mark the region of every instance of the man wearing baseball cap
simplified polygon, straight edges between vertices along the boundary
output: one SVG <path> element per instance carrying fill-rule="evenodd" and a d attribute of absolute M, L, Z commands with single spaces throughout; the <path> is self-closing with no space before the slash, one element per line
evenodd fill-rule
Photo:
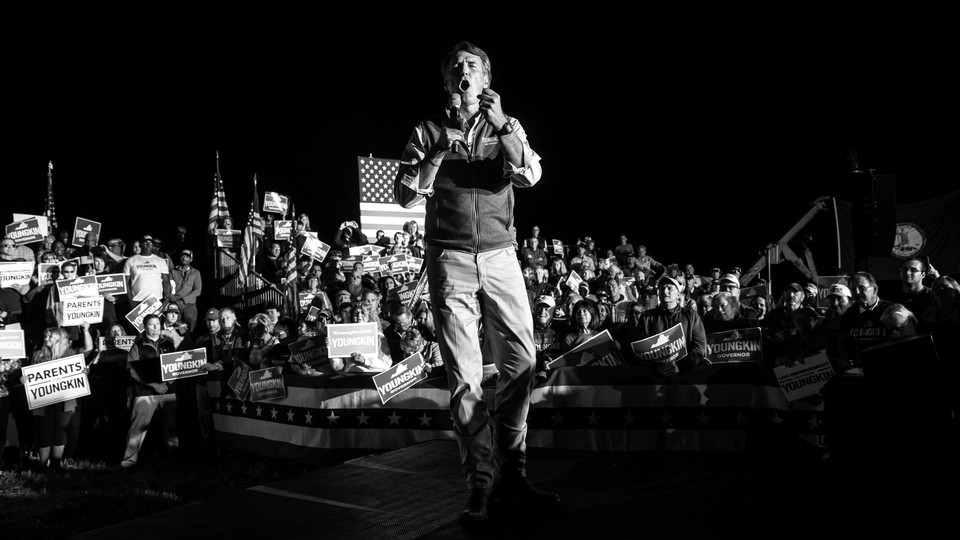
<path fill-rule="evenodd" d="M 844 283 L 834 283 L 827 288 L 827 298 L 828 306 L 815 331 L 822 338 L 818 341 L 823 344 L 835 370 L 839 372 L 847 369 L 848 363 L 841 353 L 840 344 L 843 332 L 842 323 L 842 316 L 853 303 L 852 292 Z"/>
<path fill-rule="evenodd" d="M 190 332 L 194 332 L 196 327 L 198 312 L 196 303 L 202 289 L 202 282 L 200 272 L 191 266 L 193 259 L 193 251 L 189 249 L 183 249 L 180 253 L 179 265 L 171 271 L 171 279 L 175 284 L 177 290 L 166 300 L 177 305 L 181 311 L 181 320 L 186 323 Z"/>
<path fill-rule="evenodd" d="M 534 326 L 534 343 L 536 347 L 537 369 L 537 375 L 546 376 L 546 363 L 554 359 L 559 353 L 562 336 L 554 327 L 553 322 L 556 304 L 555 298 L 551 295 L 539 295 L 535 301 L 533 318 Z"/>
<path fill-rule="evenodd" d="M 657 282 L 659 305 L 643 313 L 639 323 L 640 339 L 648 338 L 666 331 L 678 324 L 682 326 L 686 343 L 687 355 L 675 361 L 656 364 L 653 365 L 661 375 L 668 376 L 697 367 L 706 357 L 706 334 L 702 320 L 696 310 L 682 305 L 680 297 L 682 286 L 679 280 L 668 275 L 662 275 Z"/>
<path fill-rule="evenodd" d="M 739 277 L 733 273 L 728 273 L 723 275 L 719 279 L 719 292 L 728 292 L 739 299 L 740 297 L 740 285 Z M 743 317 L 751 321 L 752 325 L 759 326 L 759 315 L 755 309 L 746 305 L 741 302 L 739 310 L 739 314 Z"/>

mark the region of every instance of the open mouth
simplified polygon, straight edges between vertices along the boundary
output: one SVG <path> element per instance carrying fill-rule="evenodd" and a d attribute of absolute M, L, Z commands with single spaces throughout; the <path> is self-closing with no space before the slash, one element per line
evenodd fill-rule
<path fill-rule="evenodd" d="M 469 80 L 464 79 L 460 81 L 459 85 L 459 89 L 461 92 L 465 92 L 469 89 L 470 85 L 470 84 Z"/>

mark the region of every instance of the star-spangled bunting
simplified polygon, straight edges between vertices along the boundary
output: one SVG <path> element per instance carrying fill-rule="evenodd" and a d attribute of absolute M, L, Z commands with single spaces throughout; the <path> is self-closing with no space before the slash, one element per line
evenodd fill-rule
<path fill-rule="evenodd" d="M 549 408 L 532 408 L 527 420 L 528 428 L 536 430 L 618 429 L 633 430 L 685 429 L 692 430 L 741 430 L 754 426 L 791 433 L 819 434 L 822 430 L 823 411 L 787 411 L 763 409 L 752 410 L 734 407 L 702 407 L 625 409 L 616 407 L 603 409 L 581 409 L 572 407 L 559 409 Z M 322 409 L 284 405 L 281 409 L 274 407 L 262 415 L 259 404 L 255 409 L 248 408 L 245 403 L 234 399 L 220 398 L 214 402 L 219 414 L 252 418 L 271 423 L 323 429 L 352 429 L 361 426 L 371 429 L 428 429 L 444 431 L 453 429 L 453 422 L 446 410 L 432 409 Z M 316 418 L 323 418 L 323 422 L 317 423 Z"/>
<path fill-rule="evenodd" d="M 399 160 L 358 156 L 358 165 L 360 201 L 360 223 L 362 232 L 370 238 L 375 238 L 377 230 L 383 230 L 388 238 L 392 238 L 395 232 L 402 231 L 404 223 L 412 220 L 418 223 L 420 230 L 424 230 L 425 200 L 410 209 L 403 208 L 394 200 L 394 183 L 399 167 Z"/>

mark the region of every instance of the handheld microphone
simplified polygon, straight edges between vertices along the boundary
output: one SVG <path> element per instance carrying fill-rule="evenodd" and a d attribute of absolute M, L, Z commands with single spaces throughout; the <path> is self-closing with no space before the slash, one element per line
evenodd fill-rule
<path fill-rule="evenodd" d="M 452 141 L 450 147 L 450 151 L 457 153 L 461 148 L 466 152 L 466 147 L 463 138 L 463 126 L 460 118 L 459 109 L 461 105 L 462 99 L 460 94 L 455 92 L 450 94 L 448 106 L 449 118 L 448 124 L 445 128 L 448 140 Z"/>

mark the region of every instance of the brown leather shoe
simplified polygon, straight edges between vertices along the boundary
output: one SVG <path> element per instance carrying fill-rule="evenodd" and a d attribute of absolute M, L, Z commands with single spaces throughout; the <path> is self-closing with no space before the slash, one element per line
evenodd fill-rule
<path fill-rule="evenodd" d="M 476 521 L 485 520 L 489 515 L 489 504 L 492 488 L 473 488 L 469 490 L 469 495 L 466 503 L 460 515 L 460 519 L 468 521 Z"/>
<path fill-rule="evenodd" d="M 558 494 L 537 489 L 524 477 L 520 477 L 501 481 L 496 488 L 495 497 L 504 502 L 513 503 L 543 507 L 558 507 L 561 503 L 561 498 Z"/>

